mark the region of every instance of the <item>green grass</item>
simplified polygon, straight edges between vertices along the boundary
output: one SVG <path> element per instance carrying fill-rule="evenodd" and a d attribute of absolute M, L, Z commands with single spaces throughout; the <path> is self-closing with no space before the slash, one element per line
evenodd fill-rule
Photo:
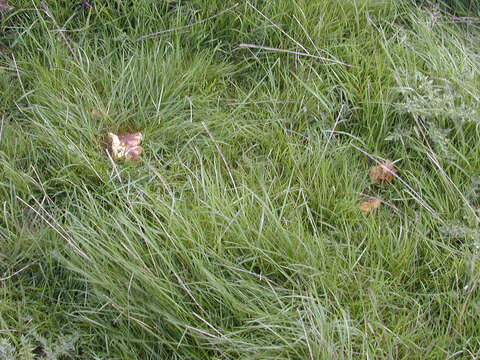
<path fill-rule="evenodd" d="M 96 1 L 88 11 L 77 1 L 46 1 L 52 16 L 48 17 L 39 1 L 17 0 L 0 18 L 0 208 L 0 359 L 474 359 L 480 357 L 480 235 L 480 10 L 474 1 L 441 2 L 376 0 L 260 1 Z M 105 153 L 107 132 L 141 131 L 144 137 L 141 162 L 111 161 Z M 369 167 L 387 158 L 393 159 L 401 177 L 385 187 L 369 183 Z M 365 216 L 358 207 L 369 196 L 381 198 L 383 205 Z M 166 28 L 173 31 L 147 37 Z"/>

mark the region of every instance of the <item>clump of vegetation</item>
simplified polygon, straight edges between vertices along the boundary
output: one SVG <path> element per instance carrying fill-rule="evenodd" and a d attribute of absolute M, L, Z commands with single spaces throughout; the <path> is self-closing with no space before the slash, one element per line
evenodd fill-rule
<path fill-rule="evenodd" d="M 480 18 L 475 4 L 379 0 L 234 2 L 190 1 L 17 1 L 0 8 L 0 208 L 0 357 L 53 359 L 132 358 L 198 359 L 467 358 L 479 357 L 479 220 Z M 117 156 L 112 156 L 111 134 L 118 137 Z M 125 154 L 135 148 L 134 162 Z"/>

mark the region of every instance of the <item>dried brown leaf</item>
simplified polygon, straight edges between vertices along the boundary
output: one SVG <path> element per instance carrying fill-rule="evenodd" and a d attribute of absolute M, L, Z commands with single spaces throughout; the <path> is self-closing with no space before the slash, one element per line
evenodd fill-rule
<path fill-rule="evenodd" d="M 381 205 L 381 201 L 379 199 L 371 197 L 372 198 L 369 198 L 365 201 L 360 204 L 360 210 L 365 214 L 366 214 L 372 210 L 377 208 Z"/>
<path fill-rule="evenodd" d="M 370 180 L 374 183 L 379 183 L 384 184 L 393 182 L 394 178 L 398 171 L 393 165 L 392 161 L 388 158 L 386 161 L 376 166 L 372 166 L 369 173 Z"/>
<path fill-rule="evenodd" d="M 143 138 L 142 133 L 138 132 L 137 133 L 129 134 L 129 133 L 118 136 L 116 134 L 110 133 L 108 135 L 109 142 L 112 153 L 114 158 L 117 159 L 123 158 L 133 160 L 131 161 L 136 161 L 141 160 L 139 156 L 143 149 L 139 144 Z"/>

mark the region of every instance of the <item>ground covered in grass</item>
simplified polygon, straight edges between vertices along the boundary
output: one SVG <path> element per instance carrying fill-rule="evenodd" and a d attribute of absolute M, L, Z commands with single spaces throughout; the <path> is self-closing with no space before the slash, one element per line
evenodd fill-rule
<path fill-rule="evenodd" d="M 480 358 L 480 238 L 478 230 L 480 215 L 480 9 L 464 1 L 451 4 L 386 0 L 250 1 L 171 0 L 89 1 L 45 1 L 17 0 L 0 12 L 0 277 L 0 359 L 471 359 Z M 142 132 L 143 153 L 139 162 L 115 160 L 107 153 L 107 133 Z M 390 158 L 399 174 L 392 183 L 374 184 L 369 178 L 369 168 Z M 359 204 L 372 197 L 380 200 L 380 206 L 364 214 Z"/>

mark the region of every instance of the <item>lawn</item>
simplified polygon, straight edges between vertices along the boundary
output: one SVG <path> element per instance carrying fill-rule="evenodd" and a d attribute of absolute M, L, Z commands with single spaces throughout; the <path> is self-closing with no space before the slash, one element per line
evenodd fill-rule
<path fill-rule="evenodd" d="M 150 0 L 62 1 L 12 0 L 0 12 L 0 359 L 480 359 L 480 6 L 473 1 L 341 0 L 227 0 Z M 107 135 L 142 132 L 140 161 L 116 158 Z"/>

